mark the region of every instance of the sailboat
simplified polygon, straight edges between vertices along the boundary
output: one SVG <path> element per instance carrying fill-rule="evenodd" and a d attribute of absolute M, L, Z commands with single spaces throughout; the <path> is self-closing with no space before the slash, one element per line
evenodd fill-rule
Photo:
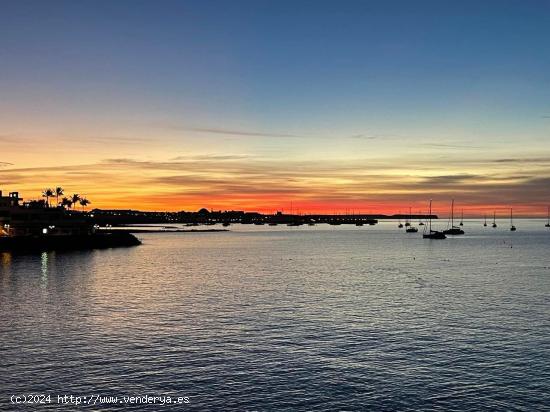
<path fill-rule="evenodd" d="M 448 229 L 443 231 L 444 234 L 453 235 L 461 235 L 465 233 L 460 227 L 454 226 L 454 199 L 452 200 L 451 211 L 451 227 Z"/>
<path fill-rule="evenodd" d="M 421 226 L 424 226 L 424 224 L 421 218 L 419 218 L 419 224 L 417 225 Z M 422 215 L 422 211 L 419 211 L 419 214 Z"/>
<path fill-rule="evenodd" d="M 545 227 L 550 227 L 550 206 L 548 207 L 547 216 L 547 224 L 546 222 Z"/>
<path fill-rule="evenodd" d="M 403 224 L 401 222 L 401 212 L 399 212 L 399 221 L 398 228 L 403 228 Z"/>
<path fill-rule="evenodd" d="M 461 211 L 461 219 L 459 225 L 459 226 L 463 226 L 463 208 Z"/>
<path fill-rule="evenodd" d="M 496 212 L 495 210 L 494 214 L 492 226 L 492 228 L 497 228 L 496 219 Z"/>
<path fill-rule="evenodd" d="M 511 224 L 510 231 L 516 231 L 516 227 L 513 224 L 513 216 L 512 207 L 510 210 L 510 222 Z"/>
<path fill-rule="evenodd" d="M 412 226 L 410 222 L 412 219 L 411 207 L 410 209 L 409 207 L 409 216 L 406 224 L 404 225 L 409 227 L 406 228 L 406 232 L 409 233 L 414 233 L 418 232 L 418 229 L 416 227 Z"/>
<path fill-rule="evenodd" d="M 428 231 L 424 230 L 423 238 L 432 239 L 446 239 L 446 235 L 442 232 L 440 231 L 436 231 L 432 230 L 431 220 L 432 210 L 431 205 L 432 207 L 432 201 L 430 198 L 429 207 L 429 217 L 428 215 L 429 221 L 429 227 Z"/>
<path fill-rule="evenodd" d="M 486 227 L 487 225 L 486 212 L 484 215 L 484 222 L 483 226 Z"/>
<path fill-rule="evenodd" d="M 411 209 L 409 206 L 409 216 L 407 218 L 405 223 L 405 227 L 407 227 L 411 226 L 410 220 L 411 214 Z"/>

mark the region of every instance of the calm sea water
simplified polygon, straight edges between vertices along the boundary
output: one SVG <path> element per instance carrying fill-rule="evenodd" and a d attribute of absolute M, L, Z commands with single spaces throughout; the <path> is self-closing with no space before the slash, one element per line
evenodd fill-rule
<path fill-rule="evenodd" d="M 421 240 L 421 234 L 406 234 L 390 221 L 374 227 L 337 226 L 298 227 L 232 226 L 228 233 L 162 234 L 139 234 L 144 244 L 136 248 L 17 256 L 0 254 L 0 408 L 4 410 L 33 409 L 8 403 L 12 394 L 131 396 L 187 396 L 190 402 L 173 410 L 480 410 L 550 410 L 550 233 L 542 221 L 517 219 L 518 232 L 510 233 L 504 220 L 497 229 L 483 228 L 478 220 L 465 222 L 466 235 L 442 241 Z M 72 410 L 77 408 L 53 403 L 36 409 Z M 88 410 L 118 410 L 122 406 L 96 405 Z M 159 406 L 136 405 L 129 409 L 158 411 Z"/>

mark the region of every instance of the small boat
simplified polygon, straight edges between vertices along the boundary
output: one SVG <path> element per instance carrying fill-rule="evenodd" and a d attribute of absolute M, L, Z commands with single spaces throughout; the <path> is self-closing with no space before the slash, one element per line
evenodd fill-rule
<path fill-rule="evenodd" d="M 275 222 L 271 222 L 267 224 L 270 226 L 276 226 L 279 224 Z"/>
<path fill-rule="evenodd" d="M 409 215 L 408 219 L 406 223 L 406 226 L 408 226 L 406 229 L 406 233 L 414 233 L 418 232 L 418 229 L 416 227 L 412 226 L 410 222 L 412 219 L 411 207 L 410 209 L 409 207 Z"/>
<path fill-rule="evenodd" d="M 258 221 L 254 222 L 254 225 L 264 225 L 265 223 L 261 221 Z"/>
<path fill-rule="evenodd" d="M 513 223 L 513 212 L 511 207 L 510 212 L 510 222 L 511 224 L 510 231 L 515 231 L 517 230 Z"/>
<path fill-rule="evenodd" d="M 459 226 L 463 226 L 463 208 L 461 211 L 461 219 L 459 225 Z"/>
<path fill-rule="evenodd" d="M 222 226 L 225 227 L 226 227 L 230 226 L 230 222 L 223 222 Z"/>
<path fill-rule="evenodd" d="M 430 200 L 429 207 L 429 228 L 427 232 L 426 233 L 426 229 L 423 234 L 423 238 L 426 239 L 446 239 L 446 235 L 443 232 L 439 231 L 432 230 L 431 220 L 432 208 L 431 209 L 432 204 L 432 200 Z"/>
<path fill-rule="evenodd" d="M 549 227 L 550 229 L 550 205 L 548 208 L 547 215 L 548 213 L 547 220 L 547 224 L 546 222 L 545 227 Z"/>
<path fill-rule="evenodd" d="M 484 216 L 484 222 L 483 226 L 486 227 L 487 225 L 486 213 Z"/>
<path fill-rule="evenodd" d="M 450 228 L 443 231 L 444 234 L 451 235 L 462 235 L 465 233 L 460 227 L 454 226 L 454 199 L 452 200 L 451 211 L 451 226 Z M 462 226 L 462 221 L 461 224 Z"/>
<path fill-rule="evenodd" d="M 363 226 L 363 223 L 362 222 L 359 222 L 355 223 L 355 226 Z"/>
<path fill-rule="evenodd" d="M 410 227 L 411 225 L 410 221 L 411 219 L 412 214 L 411 213 L 411 207 L 409 207 L 409 216 L 406 220 L 405 225 L 405 227 Z"/>
<path fill-rule="evenodd" d="M 497 228 L 496 219 L 496 212 L 494 212 L 493 222 L 492 224 L 492 228 Z"/>
<path fill-rule="evenodd" d="M 311 221 L 309 223 L 308 221 L 308 226 L 315 226 L 315 222 Z"/>

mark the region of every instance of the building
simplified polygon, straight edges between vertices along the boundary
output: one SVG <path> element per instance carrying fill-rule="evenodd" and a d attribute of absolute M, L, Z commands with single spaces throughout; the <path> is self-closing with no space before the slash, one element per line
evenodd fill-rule
<path fill-rule="evenodd" d="M 76 212 L 70 212 L 61 207 L 50 207 L 43 201 L 38 201 L 22 202 L 18 192 L 10 192 L 8 196 L 4 196 L 0 189 L 0 236 L 52 236 L 81 235 L 92 234 L 95 230 L 93 224 L 89 223 L 83 214 Z"/>

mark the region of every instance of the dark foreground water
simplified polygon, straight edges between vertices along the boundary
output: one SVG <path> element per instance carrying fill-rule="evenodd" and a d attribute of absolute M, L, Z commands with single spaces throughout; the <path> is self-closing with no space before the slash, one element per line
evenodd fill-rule
<path fill-rule="evenodd" d="M 443 241 L 422 240 L 420 234 L 405 234 L 391 222 L 372 227 L 233 227 L 230 233 L 142 234 L 143 246 L 128 249 L 19 256 L 0 254 L 0 410 L 116 410 L 124 407 L 135 410 L 381 410 L 550 410 L 550 232 L 541 221 L 517 221 L 518 231 L 511 234 L 503 221 L 498 229 L 483 228 L 479 222 L 466 222 L 467 235 Z M 123 405 L 123 396 L 155 396 L 188 397 L 188 403 L 163 408 L 158 405 Z M 98 403 L 94 406 L 58 404 L 57 396 L 119 396 L 116 406 Z M 10 405 L 10 395 L 50 394 L 52 402 L 37 406 Z"/>

